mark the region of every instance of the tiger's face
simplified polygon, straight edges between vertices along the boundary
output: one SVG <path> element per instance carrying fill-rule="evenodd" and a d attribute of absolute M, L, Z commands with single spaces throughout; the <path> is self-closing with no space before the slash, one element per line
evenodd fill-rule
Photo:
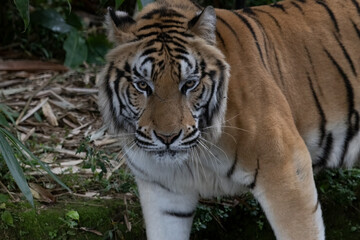
<path fill-rule="evenodd" d="M 181 162 L 187 159 L 191 148 L 196 147 L 201 137 L 208 139 L 218 137 L 226 108 L 226 94 L 229 68 L 222 55 L 212 42 L 207 41 L 194 33 L 189 27 L 190 20 L 180 13 L 175 13 L 170 8 L 161 13 L 155 14 L 149 19 L 151 9 L 144 13 L 137 21 L 127 19 L 130 17 L 121 12 L 110 12 L 114 28 L 112 32 L 115 42 L 121 40 L 117 47 L 110 52 L 108 56 L 109 63 L 103 74 L 103 81 L 100 87 L 100 103 L 105 120 L 110 123 L 117 132 L 124 132 L 132 134 L 127 137 L 134 141 L 138 149 L 144 151 L 160 162 Z M 119 36 L 119 25 L 115 24 L 127 18 L 126 32 Z M 176 16 L 181 19 L 170 18 L 166 14 Z M 203 13 L 194 17 L 201 19 Z M 212 28 L 216 27 L 212 22 Z"/>

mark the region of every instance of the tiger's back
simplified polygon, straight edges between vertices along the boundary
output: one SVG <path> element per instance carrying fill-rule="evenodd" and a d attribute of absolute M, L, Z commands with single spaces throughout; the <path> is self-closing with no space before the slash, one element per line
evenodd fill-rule
<path fill-rule="evenodd" d="M 297 129 L 307 144 L 315 167 L 351 167 L 359 157 L 360 141 L 358 134 L 359 127 L 360 65 L 360 5 L 356 0 L 312 1 L 299 0 L 280 2 L 274 5 L 249 8 L 239 11 L 217 10 L 218 44 L 232 67 L 229 92 L 229 108 L 231 111 L 231 101 L 241 101 L 239 96 L 243 93 L 237 90 L 246 84 L 251 88 L 258 84 L 258 78 L 263 78 L 267 75 L 275 83 L 286 98 L 291 110 Z M 249 109 L 250 114 L 262 107 Z M 257 96 L 262 103 L 267 107 L 261 96 Z M 232 113 L 228 112 L 229 118 Z"/>

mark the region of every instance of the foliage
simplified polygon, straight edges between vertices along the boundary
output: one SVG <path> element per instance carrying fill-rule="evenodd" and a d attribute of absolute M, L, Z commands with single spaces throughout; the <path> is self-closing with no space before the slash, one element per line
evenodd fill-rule
<path fill-rule="evenodd" d="M 219 205 L 215 207 L 207 206 L 209 205 L 199 204 L 197 208 L 196 213 L 194 220 L 193 227 L 192 231 L 194 232 L 206 229 L 208 223 L 214 220 L 220 223 L 222 218 L 223 219 L 229 217 L 228 212 L 231 211 L 231 208 L 227 206 Z"/>
<path fill-rule="evenodd" d="M 82 152 L 86 153 L 84 164 L 83 168 L 90 168 L 93 173 L 101 180 L 103 177 L 103 175 L 107 173 L 107 170 L 105 165 L 109 160 L 108 156 L 104 151 L 93 148 L 90 143 L 90 138 L 87 138 L 81 142 L 77 150 L 77 154 Z M 96 170 L 97 167 L 100 167 L 101 170 L 100 173 L 97 173 Z"/>
<path fill-rule="evenodd" d="M 28 26 L 30 21 L 29 12 L 29 0 L 14 0 L 14 2 L 18 10 L 20 15 L 24 22 L 25 28 L 25 30 Z"/>
<path fill-rule="evenodd" d="M 24 164 L 29 165 L 33 167 L 37 164 L 41 166 L 53 179 L 63 187 L 69 191 L 71 191 L 57 176 L 52 173 L 48 166 L 39 159 L 19 140 L 9 131 L 5 128 L 11 127 L 7 121 L 6 116 L 12 122 L 14 123 L 14 116 L 16 115 L 13 110 L 3 105 L 0 105 L 0 125 L 0 163 L 4 160 L 10 173 L 19 188 L 31 205 L 34 206 L 33 197 L 27 182 L 26 178 L 18 160 L 19 160 Z"/>
<path fill-rule="evenodd" d="M 346 170 L 342 169 L 332 170 L 327 169 L 320 173 L 317 177 L 317 187 L 319 192 L 323 194 L 323 201 L 333 201 L 343 206 L 351 205 L 355 202 L 359 200 L 360 184 L 360 169 L 356 168 Z"/>
<path fill-rule="evenodd" d="M 63 11 L 65 5 L 60 5 L 62 8 L 54 8 L 49 5 L 41 4 L 37 6 L 35 11 L 29 14 L 29 4 L 28 0 L 16 0 L 15 5 L 20 13 L 20 17 L 24 21 L 28 36 L 20 35 L 22 47 L 29 53 L 34 52 L 34 53 L 41 52 L 44 57 L 48 58 L 65 56 L 64 60 L 64 64 L 69 67 L 75 69 L 84 63 L 95 64 L 103 64 L 105 54 L 111 46 L 104 33 L 89 29 L 85 29 L 85 25 L 79 17 L 75 13 Z M 123 4 L 124 0 L 115 0 L 116 9 Z M 137 0 L 138 9 L 142 9 L 144 3 L 140 0 Z M 39 41 L 31 41 L 29 36 L 39 38 Z M 70 1 L 68 1 L 69 11 L 71 8 Z M 65 54 L 62 53 L 59 49 L 63 49 Z M 15 28 L 14 31 L 15 36 L 17 36 Z M 8 43 L 13 40 L 7 39 Z M 1 11 L 6 12 L 6 10 Z M 28 27 L 30 22 L 30 27 Z"/>
<path fill-rule="evenodd" d="M 74 69 L 80 67 L 83 63 L 94 64 L 103 64 L 105 54 L 112 46 L 107 40 L 103 30 L 99 27 L 100 31 L 89 28 L 73 11 L 69 0 L 67 1 L 56 0 L 49 2 L 44 0 L 40 0 L 32 2 L 32 6 L 36 10 L 29 13 L 29 0 L 14 0 L 15 6 L 18 11 L 18 15 L 12 13 L 12 6 L 8 4 L 0 12 L 3 16 L 4 22 L 3 28 L 11 28 L 6 31 L 5 38 L 0 41 L 4 45 L 16 42 L 19 43 L 21 48 L 29 55 L 35 54 L 49 59 L 54 57 L 63 61 L 66 66 Z M 128 0 L 114 0 L 114 2 L 106 0 L 100 0 L 98 3 L 101 10 L 95 14 L 99 15 L 103 15 L 105 11 L 104 6 L 110 4 L 114 4 L 116 9 L 131 2 Z M 237 0 L 226 1 L 217 1 L 218 7 L 227 8 L 235 8 Z M 251 6 L 271 3 L 273 0 L 248 0 L 246 6 Z M 138 11 L 154 0 L 135 0 Z M 24 22 L 26 33 L 19 33 L 16 28 L 21 20 Z M 210 5 L 215 3 L 214 1 L 202 0 L 198 2 L 203 5 Z M 76 5 L 76 2 L 71 3 Z"/>

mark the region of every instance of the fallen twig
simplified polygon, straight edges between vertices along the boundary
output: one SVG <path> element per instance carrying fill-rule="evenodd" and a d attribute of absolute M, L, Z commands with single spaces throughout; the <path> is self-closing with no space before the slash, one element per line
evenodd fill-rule
<path fill-rule="evenodd" d="M 23 116 L 27 110 L 34 96 L 38 95 L 36 94 L 38 93 L 49 84 L 59 76 L 60 75 L 56 74 L 52 77 L 38 88 L 31 96 L 27 102 L 21 113 L 19 115 L 16 122 L 15 121 L 15 125 L 18 125 L 20 123 Z"/>
<path fill-rule="evenodd" d="M 37 106 L 32 109 L 22 118 L 21 119 L 19 122 L 17 119 L 16 124 L 17 125 L 22 122 L 24 121 L 31 116 L 43 106 L 48 100 L 48 98 L 47 98 L 43 100 L 42 100 Z"/>

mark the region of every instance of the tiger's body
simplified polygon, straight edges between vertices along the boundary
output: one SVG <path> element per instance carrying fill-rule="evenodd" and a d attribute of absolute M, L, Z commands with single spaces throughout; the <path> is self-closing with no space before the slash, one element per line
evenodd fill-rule
<path fill-rule="evenodd" d="M 108 55 L 108 64 L 104 69 L 100 86 L 100 105 L 106 123 L 124 139 L 124 151 L 127 156 L 128 164 L 137 179 L 148 239 L 188 239 L 195 208 L 199 197 L 208 197 L 239 194 L 245 191 L 251 191 L 261 204 L 278 240 L 325 239 L 321 210 L 313 178 L 313 171 L 326 167 L 351 167 L 359 159 L 360 147 L 359 125 L 360 95 L 360 4 L 357 0 L 301 0 L 285 1 L 274 5 L 249 8 L 240 11 L 216 10 L 210 7 L 203 9 L 191 1 L 171 1 L 161 0 L 148 6 L 133 19 L 125 13 L 110 10 L 108 18 L 109 38 L 118 45 Z"/>

